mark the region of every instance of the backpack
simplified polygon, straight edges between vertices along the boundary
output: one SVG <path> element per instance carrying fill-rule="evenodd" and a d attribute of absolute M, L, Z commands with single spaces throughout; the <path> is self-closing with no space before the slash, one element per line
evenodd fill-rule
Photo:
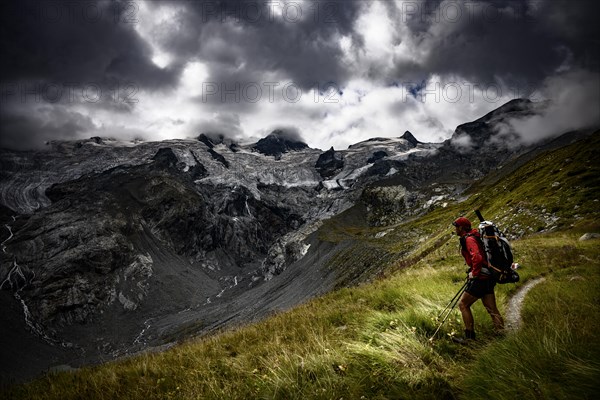
<path fill-rule="evenodd" d="M 489 273 L 496 282 L 500 284 L 510 283 L 514 283 L 518 282 L 520 278 L 517 272 L 512 269 L 513 261 L 513 256 L 510 244 L 506 238 L 491 221 L 485 221 L 477 209 L 476 212 L 481 221 L 478 227 L 480 235 L 480 240 L 483 246 L 488 264 L 487 268 Z"/>

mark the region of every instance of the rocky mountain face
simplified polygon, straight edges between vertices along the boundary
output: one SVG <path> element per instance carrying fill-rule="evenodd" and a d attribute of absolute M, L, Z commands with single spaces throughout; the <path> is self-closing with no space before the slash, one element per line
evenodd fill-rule
<path fill-rule="evenodd" d="M 308 145 L 297 139 L 292 139 L 285 135 L 285 133 L 281 130 L 275 130 L 265 138 L 259 140 L 251 149 L 255 150 L 267 156 L 273 156 L 277 159 L 280 159 L 282 154 L 292 151 L 300 151 L 308 148 Z"/>
<path fill-rule="evenodd" d="M 349 252 L 348 243 L 335 245 L 317 238 L 321 221 L 358 205 L 369 225 L 383 226 L 423 212 L 459 196 L 469 183 L 527 149 L 519 145 L 499 147 L 497 124 L 509 117 L 529 115 L 536 110 L 528 101 L 513 101 L 476 121 L 458 127 L 453 137 L 442 144 L 420 143 L 409 131 L 397 138 L 376 138 L 355 144 L 344 150 L 317 151 L 279 130 L 254 144 L 243 145 L 219 135 L 203 134 L 196 139 L 132 143 L 99 138 L 70 142 L 53 142 L 45 152 L 0 151 L 0 222 L 3 229 L 0 272 L 2 304 L 2 336 L 15 341 L 3 358 L 2 372 L 16 378 L 30 377 L 54 365 L 67 364 L 75 366 L 170 343 L 187 336 L 254 319 L 291 306 L 332 289 L 344 276 L 344 264 L 337 269 L 325 268 L 329 260 L 342 252 Z M 344 282 L 357 282 L 372 271 L 366 267 Z M 18 360 L 10 360 L 11 352 L 40 354 L 35 360 L 23 356 Z M 392 256 L 380 254 L 378 261 Z"/>

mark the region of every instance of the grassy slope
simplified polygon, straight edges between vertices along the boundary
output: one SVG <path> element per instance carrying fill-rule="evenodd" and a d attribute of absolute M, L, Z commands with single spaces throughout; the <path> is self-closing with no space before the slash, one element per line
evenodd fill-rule
<path fill-rule="evenodd" d="M 415 260 L 409 268 L 401 259 L 390 264 L 385 277 L 370 284 L 339 290 L 256 324 L 180 345 L 164 353 L 146 355 L 73 373 L 59 373 L 4 393 L 9 397 L 36 398 L 217 398 L 228 399 L 265 398 L 381 399 L 386 398 L 591 398 L 600 391 L 600 336 L 597 331 L 600 314 L 600 254 L 597 239 L 580 243 L 577 239 L 583 232 L 599 230 L 600 171 L 595 156 L 600 148 L 600 134 L 586 141 L 543 155 L 491 187 L 478 187 L 467 201 L 436 209 L 419 219 L 387 229 L 351 225 L 335 218 L 325 224 L 320 237 L 330 241 L 353 240 L 368 248 L 404 255 L 404 259 Z M 523 330 L 500 339 L 493 337 L 491 322 L 480 303 L 473 307 L 479 340 L 469 349 L 454 344 L 446 337 L 463 329 L 456 311 L 432 345 L 427 339 L 436 328 L 435 317 L 459 288 L 465 275 L 449 221 L 477 207 L 513 235 L 526 235 L 513 243 L 517 260 L 523 264 L 522 283 L 543 273 L 548 280 L 532 290 L 526 299 Z M 500 285 L 497 289 L 500 310 L 504 310 L 508 297 L 520 285 Z M 375 232 L 389 230 L 383 238 L 375 239 Z M 493 193 L 493 200 L 483 203 Z M 335 261 L 344 264 L 343 256 Z"/>

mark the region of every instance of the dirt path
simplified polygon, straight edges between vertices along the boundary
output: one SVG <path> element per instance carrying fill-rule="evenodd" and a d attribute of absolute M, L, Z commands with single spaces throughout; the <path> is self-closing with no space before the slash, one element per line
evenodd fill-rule
<path fill-rule="evenodd" d="M 515 331 L 519 329 L 522 323 L 521 316 L 521 311 L 523 302 L 526 294 L 535 286 L 545 280 L 545 278 L 541 277 L 532 280 L 528 282 L 523 286 L 519 288 L 515 295 L 511 297 L 508 304 L 506 316 L 505 315 L 506 323 L 506 329 L 508 330 Z"/>

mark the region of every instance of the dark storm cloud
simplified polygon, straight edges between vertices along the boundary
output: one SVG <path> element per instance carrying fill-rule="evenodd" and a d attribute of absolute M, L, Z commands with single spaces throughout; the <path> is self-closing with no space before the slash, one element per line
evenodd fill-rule
<path fill-rule="evenodd" d="M 134 30 L 138 15 L 135 1 L 108 2 L 89 0 L 81 2 L 27 0 L 23 2 L 1 2 L 0 43 L 3 57 L 0 66 L 3 81 L 35 79 L 62 82 L 98 82 L 131 81 L 143 88 L 155 89 L 176 84 L 181 67 L 190 61 L 199 60 L 208 65 L 210 81 L 220 83 L 261 82 L 267 73 L 277 73 L 306 89 L 320 83 L 333 81 L 342 85 L 357 73 L 344 63 L 339 41 L 340 35 L 351 36 L 355 52 L 364 49 L 363 37 L 356 31 L 356 20 L 372 1 L 345 1 L 273 2 L 250 0 L 169 0 L 144 2 L 153 12 L 163 7 L 179 7 L 170 24 L 155 26 L 152 35 L 157 45 L 172 54 L 176 60 L 169 67 L 160 68 L 151 62 L 152 49 Z M 491 82 L 499 78 L 511 82 L 535 85 L 551 74 L 564 63 L 598 66 L 598 28 L 595 19 L 600 9 L 598 2 L 590 0 L 577 1 L 555 0 L 525 2 L 512 0 L 480 1 L 406 1 L 398 7 L 395 2 L 382 1 L 394 26 L 407 25 L 409 33 L 397 34 L 394 45 L 407 41 L 425 55 L 420 61 L 398 60 L 388 76 L 370 76 L 374 79 L 420 81 L 434 74 L 453 74 L 475 81 Z M 379 68 L 371 68 L 369 74 L 385 73 Z M 445 25 L 448 29 L 435 29 Z"/>
<path fill-rule="evenodd" d="M 0 147 L 20 150 L 31 149 L 44 149 L 46 141 L 55 140 L 72 140 L 91 136 L 87 133 L 95 129 L 92 119 L 77 112 L 70 111 L 62 107 L 42 105 L 33 109 L 12 110 L 12 112 L 0 115 L 0 123 L 2 127 L 0 138 Z"/>
<path fill-rule="evenodd" d="M 559 68 L 583 67 L 598 70 L 598 52 L 599 28 L 596 20 L 600 10 L 599 3 L 591 0 L 571 1 L 552 0 L 532 1 L 497 0 L 493 1 L 476 1 L 410 2 L 404 5 L 402 17 L 414 36 L 416 46 L 427 54 L 423 63 L 401 62 L 396 65 L 395 79 L 424 79 L 431 73 L 457 75 L 477 83 L 491 83 L 498 80 L 508 84 L 521 86 L 524 92 L 535 87 Z"/>
<path fill-rule="evenodd" d="M 546 29 L 554 31 L 559 38 L 557 45 L 564 46 L 566 51 L 571 52 L 573 57 L 571 63 L 577 67 L 596 71 L 600 70 L 600 36 L 600 25 L 597 18 L 600 14 L 600 3 L 592 0 L 571 1 L 563 0 L 547 0 L 539 10 L 539 16 Z"/>
<path fill-rule="evenodd" d="M 175 29 L 158 29 L 155 33 L 161 47 L 174 51 L 182 60 L 197 58 L 209 64 L 211 82 L 250 82 L 260 80 L 265 72 L 278 72 L 304 88 L 311 88 L 316 83 L 344 80 L 350 76 L 350 70 L 339 61 L 343 54 L 338 42 L 340 35 L 354 35 L 354 23 L 365 3 L 357 1 L 321 1 L 281 3 L 282 9 L 273 9 L 273 2 L 247 0 L 243 1 L 167 1 L 162 4 L 181 5 L 177 18 L 178 22 Z M 162 3 L 153 3 L 157 7 Z"/>
<path fill-rule="evenodd" d="M 5 1 L 0 3 L 0 45 L 2 56 L 0 63 L 0 73 L 3 81 L 47 81 L 60 84 L 75 83 L 84 84 L 92 82 L 101 85 L 113 85 L 117 83 L 132 82 L 140 87 L 156 89 L 174 84 L 179 72 L 177 67 L 162 69 L 152 63 L 150 48 L 135 31 L 136 18 L 135 3 L 124 1 L 113 1 L 87 0 L 78 2 L 63 0 L 51 1 L 25 0 L 21 1 Z"/>
<path fill-rule="evenodd" d="M 138 21 L 135 3 L 126 1 L 105 1 L 95 0 L 73 1 L 62 0 L 52 1 L 25 0 L 0 2 L 0 146 L 20 149 L 40 147 L 46 139 L 76 139 L 94 129 L 89 116 L 68 110 L 75 105 L 85 109 L 108 110 L 115 113 L 129 113 L 140 100 L 140 91 L 167 89 L 176 85 L 181 68 L 177 65 L 162 70 L 151 61 L 152 53 L 150 46 L 134 30 Z"/>
<path fill-rule="evenodd" d="M 134 30 L 138 15 L 135 2 L 87 0 L 83 2 L 26 0 L 22 2 L 2 2 L 0 6 L 0 44 L 2 51 L 0 70 L 3 81 L 40 80 L 63 82 L 98 82 L 104 84 L 116 81 L 133 81 L 141 87 L 155 89 L 176 84 L 181 67 L 189 61 L 198 60 L 208 64 L 210 80 L 216 82 L 259 82 L 267 72 L 278 73 L 307 89 L 318 83 L 333 81 L 342 85 L 356 73 L 351 66 L 344 64 L 339 39 L 342 34 L 352 38 L 355 51 L 364 47 L 362 37 L 356 30 L 356 20 L 372 1 L 346 1 L 273 2 L 250 0 L 179 0 L 149 1 L 144 4 L 155 12 L 162 6 L 180 7 L 171 24 L 156 26 L 152 34 L 158 45 L 176 58 L 168 68 L 160 68 L 151 62 L 152 49 Z M 551 74 L 565 62 L 598 68 L 598 25 L 596 19 L 600 6 L 593 0 L 501 1 L 456 1 L 426 0 L 404 2 L 399 8 L 395 2 L 383 2 L 393 23 L 406 25 L 411 38 L 397 35 L 394 45 L 408 40 L 426 56 L 420 61 L 398 61 L 387 79 L 419 81 L 433 74 L 453 74 L 474 80 L 488 82 L 498 79 L 536 84 Z M 449 29 L 434 29 L 445 24 Z"/>
<path fill-rule="evenodd" d="M 365 77 L 390 83 L 395 81 L 420 82 L 434 74 L 459 76 L 474 82 L 485 83 L 501 82 L 519 86 L 525 95 L 560 67 L 585 66 L 598 67 L 598 53 L 592 50 L 598 44 L 598 30 L 595 17 L 600 9 L 597 2 L 590 0 L 572 2 L 557 0 L 537 1 L 495 0 L 489 1 L 455 0 L 406 1 L 399 6 L 395 2 L 383 1 L 396 32 L 393 46 L 408 41 L 415 52 L 423 54 L 421 60 L 398 59 L 390 71 L 374 63 L 368 68 Z M 182 63 L 188 60 L 198 60 L 208 64 L 210 81 L 227 84 L 257 82 L 265 79 L 266 73 L 277 73 L 306 89 L 313 88 L 315 84 L 333 81 L 342 86 L 359 72 L 345 63 L 339 39 L 342 35 L 352 38 L 354 53 L 368 51 L 356 25 L 357 18 L 374 2 L 368 1 L 331 1 L 289 2 L 286 9 L 273 9 L 273 2 L 247 0 L 243 1 L 198 0 L 156 2 L 148 3 L 155 7 L 166 4 L 179 6 L 175 28 L 161 27 L 154 32 L 160 46 L 173 52 Z M 399 29 L 404 24 L 409 30 Z"/>

